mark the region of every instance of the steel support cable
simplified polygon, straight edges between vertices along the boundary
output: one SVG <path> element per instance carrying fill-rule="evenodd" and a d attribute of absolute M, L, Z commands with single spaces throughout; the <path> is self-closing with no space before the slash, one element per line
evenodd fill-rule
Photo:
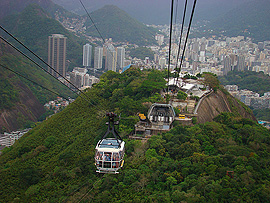
<path fill-rule="evenodd" d="M 179 38 L 179 44 L 177 56 L 176 60 L 176 64 L 175 71 L 177 71 L 177 67 L 179 59 L 181 49 L 182 39 L 184 27 L 185 20 L 187 7 L 187 0 L 185 2 L 185 3 L 183 15 L 182 21 L 181 30 Z M 174 78 L 174 83 L 176 83 L 176 82 Z M 176 85 L 178 84 L 174 84 Z"/>
<path fill-rule="evenodd" d="M 87 100 L 78 93 L 77 92 L 73 90 L 65 84 L 59 80 L 53 75 L 51 73 L 47 72 L 45 68 L 44 68 L 39 64 L 32 59 L 17 48 L 1 36 L 0 35 L 0 39 L 2 39 L 4 41 L 14 49 L 24 56 L 26 58 L 42 69 L 51 76 L 53 77 L 68 88 L 73 92 L 83 99 L 88 103 L 90 102 L 90 105 L 91 103 L 94 107 L 94 105 L 91 101 Z M 85 95 L 84 92 L 83 94 Z"/>
<path fill-rule="evenodd" d="M 58 96 L 63 98 L 68 101 L 69 101 L 69 98 L 67 98 L 64 96 L 54 91 L 47 88 L 42 85 L 41 85 L 36 82 L 25 76 L 24 76 L 18 72 L 15 71 L 7 67 L 0 63 L 0 66 L 5 69 L 6 69 L 15 74 L 29 81 L 42 88 Z M 77 105 L 80 105 L 76 103 L 74 103 Z"/>
<path fill-rule="evenodd" d="M 181 60 L 178 73 L 177 77 L 177 81 L 175 82 L 178 82 L 180 72 L 183 61 L 184 56 L 187 42 L 191 26 L 192 22 L 192 21 L 194 14 L 195 9 L 197 0 L 194 0 L 192 11 L 189 24 L 187 34 L 185 41 L 184 48 L 182 54 Z"/>
<path fill-rule="evenodd" d="M 59 93 L 55 92 L 54 91 L 47 88 L 41 85 L 25 76 L 24 76 L 18 72 L 15 71 L 7 67 L 0 63 L 0 66 L 5 69 L 6 69 L 15 74 L 18 75 L 23 78 L 35 84 L 36 85 L 37 85 L 46 90 L 60 97 L 62 97 L 67 100 L 70 100 L 64 96 L 60 95 Z"/>
<path fill-rule="evenodd" d="M 79 0 L 82 6 L 90 19 L 98 33 L 102 39 L 104 44 L 106 43 L 105 39 L 104 38 L 101 34 L 101 33 L 97 27 L 95 23 L 91 17 L 89 13 L 81 0 Z M 113 57 L 112 52 L 110 51 L 108 51 L 112 57 Z M 116 61 L 116 65 L 120 68 L 119 64 L 117 63 L 117 59 Z"/>
<path fill-rule="evenodd" d="M 95 185 L 103 179 L 105 175 L 103 175 L 100 179 L 93 184 L 92 188 L 85 193 L 79 200 L 77 203 L 80 203 L 89 193 L 93 190 Z"/>
<path fill-rule="evenodd" d="M 102 39 L 103 41 L 104 44 L 105 42 L 105 40 L 101 34 L 93 20 L 88 12 L 86 8 L 82 2 L 83 1 L 79 0 L 85 11 L 92 22 L 95 28 Z"/>
<path fill-rule="evenodd" d="M 31 50 L 19 40 L 15 37 L 13 35 L 0 25 L 0 28 L 15 40 L 25 48 L 36 57 L 46 65 L 53 70 L 54 70 L 54 72 L 61 76 L 65 81 L 71 85 L 86 97 L 89 99 L 90 99 L 89 97 L 73 84 L 64 77 L 57 71 L 41 58 Z M 45 69 L 43 67 L 39 66 L 41 68 L 46 72 L 50 74 L 52 76 L 59 81 L 56 77 L 51 74 Z M 3 41 L 5 41 L 14 48 L 16 47 L 10 44 L 10 43 L 5 40 Z M 25 56 L 27 55 L 24 54 L 16 48 L 17 52 L 18 51 Z M 70 89 L 69 87 L 60 81 L 60 82 L 66 86 Z M 88 101 L 89 102 L 92 104 L 92 102 Z M 1 38 L 3 39 L 2 36 Z M 36 62 L 35 64 L 37 64 Z M 33 63 L 33 60 L 32 61 Z"/>
<path fill-rule="evenodd" d="M 174 26 L 175 24 L 174 31 L 175 32 L 176 32 L 177 26 L 177 21 L 178 7 L 178 0 L 177 0 L 176 4 L 175 13 L 175 19 Z"/>
<path fill-rule="evenodd" d="M 182 38 L 184 26 L 186 13 L 187 5 L 187 0 L 185 2 L 183 17 L 182 21 L 181 32 L 179 38 L 179 45 L 177 57 L 176 67 L 177 69 L 177 66 L 180 54 L 181 46 L 182 42 Z"/>
<path fill-rule="evenodd" d="M 170 66 L 171 62 L 170 64 L 171 56 L 171 46 L 172 36 L 172 32 L 173 16 L 173 10 L 174 0 L 172 0 L 171 5 L 171 13 L 170 28 L 170 32 L 169 47 L 169 54 L 168 69 L 168 80 L 167 95 L 168 98 L 169 94 L 169 80 L 170 70 Z"/>

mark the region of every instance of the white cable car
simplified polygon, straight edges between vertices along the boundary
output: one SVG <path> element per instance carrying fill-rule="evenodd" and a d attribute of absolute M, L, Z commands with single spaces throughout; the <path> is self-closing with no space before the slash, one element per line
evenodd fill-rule
<path fill-rule="evenodd" d="M 103 137 L 97 144 L 95 150 L 96 148 L 95 159 L 95 164 L 97 168 L 96 172 L 101 173 L 119 173 L 118 170 L 123 166 L 124 162 L 123 157 L 124 159 L 124 155 L 125 149 L 124 147 L 125 143 L 121 138 L 115 129 L 114 125 L 118 125 L 119 121 L 115 122 L 114 119 L 117 115 L 113 113 L 106 113 L 109 118 L 109 122 L 105 123 L 109 126 L 108 127 L 107 131 Z M 109 133 L 113 134 L 114 138 L 106 138 Z"/>

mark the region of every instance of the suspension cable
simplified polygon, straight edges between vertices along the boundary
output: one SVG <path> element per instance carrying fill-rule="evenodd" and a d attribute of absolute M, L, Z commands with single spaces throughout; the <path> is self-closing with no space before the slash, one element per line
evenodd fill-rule
<path fill-rule="evenodd" d="M 187 5 L 187 0 L 185 2 L 183 17 L 182 22 L 181 31 L 179 39 L 179 45 L 177 57 L 176 65 L 176 69 L 177 71 L 177 66 L 179 58 L 181 47 L 182 42 L 182 38 L 184 26 L 186 13 Z"/>
<path fill-rule="evenodd" d="M 184 48 L 182 54 L 181 60 L 178 73 L 177 78 L 176 84 L 178 81 L 180 72 L 183 61 L 184 56 L 187 42 L 190 31 L 191 26 L 192 22 L 192 21 L 194 14 L 195 9 L 197 0 L 194 0 L 192 11 L 189 24 L 187 34 L 185 41 Z"/>
<path fill-rule="evenodd" d="M 15 40 L 25 48 L 36 57 L 53 70 L 59 75 L 68 83 L 71 85 L 86 97 L 89 99 L 90 99 L 87 95 L 78 88 L 64 77 L 57 71 L 41 58 L 31 50 L 19 40 L 4 28 L 0 25 L 0 28 L 4 31 Z M 52 74 L 49 73 L 46 69 L 39 65 L 31 59 L 31 61 L 37 65 L 41 68 L 47 73 L 49 74 L 66 86 L 70 89 L 69 87 L 59 80 L 57 78 L 57 77 Z M 30 57 L 27 56 L 22 52 L 10 43 L 7 41 L 2 37 L 0 38 L 2 39 L 19 52 L 30 60 Z M 92 104 L 92 102 L 88 101 L 89 102 Z M 73 89 L 72 91 L 74 92 Z"/>
<path fill-rule="evenodd" d="M 90 15 L 86 8 L 81 0 L 79 0 L 82 6 L 90 19 L 98 33 L 102 39 L 105 46 L 107 47 L 106 44 L 106 42 L 104 38 L 101 34 L 101 33 L 95 23 L 93 19 Z M 120 68 L 120 66 L 117 61 L 118 60 L 114 60 L 116 61 L 116 65 Z M 113 57 L 113 55 L 111 51 L 110 50 L 108 51 L 111 56 Z"/>
<path fill-rule="evenodd" d="M 177 23 L 177 19 L 178 9 L 178 0 L 177 0 L 176 4 L 175 13 L 175 17 L 174 28 L 174 32 L 176 36 Z"/>
<path fill-rule="evenodd" d="M 174 0 L 172 0 L 171 5 L 171 13 L 170 28 L 170 33 L 169 48 L 169 54 L 168 69 L 168 80 L 167 95 L 167 99 L 169 95 L 169 80 L 170 70 L 170 66 L 171 62 L 170 64 L 171 56 L 171 46 L 172 36 L 172 32 L 173 16 L 173 10 Z"/>
<path fill-rule="evenodd" d="M 43 86 L 34 81 L 29 78 L 24 76 L 18 72 L 15 71 L 7 67 L 0 63 L 0 66 L 5 69 L 6 69 L 15 74 L 29 81 L 42 88 L 60 97 L 62 97 L 67 100 L 69 100 L 69 99 L 62 95 L 61 95 L 58 93 Z"/>
<path fill-rule="evenodd" d="M 58 81 L 64 85 L 68 88 L 73 92 L 83 99 L 87 102 L 91 102 L 89 103 L 92 104 L 94 106 L 92 102 L 88 100 L 87 100 L 78 93 L 69 87 L 64 83 L 56 78 L 57 77 L 53 75 L 45 70 L 45 68 L 44 68 L 39 64 L 32 59 L 28 56 L 13 45 L 1 36 L 0 37 L 0 38 L 14 49 L 17 51 L 29 60 L 42 69 L 51 76 L 55 78 Z M 82 93 L 85 95 L 83 92 Z"/>
<path fill-rule="evenodd" d="M 92 22 L 95 28 L 102 39 L 104 44 L 105 42 L 105 40 L 101 34 L 95 23 L 91 17 L 89 13 L 85 7 L 82 1 L 80 0 L 79 0 L 85 11 Z"/>

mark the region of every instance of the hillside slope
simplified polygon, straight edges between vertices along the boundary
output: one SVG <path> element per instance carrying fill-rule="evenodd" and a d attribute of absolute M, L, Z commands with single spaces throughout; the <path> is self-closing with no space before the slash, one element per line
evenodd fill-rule
<path fill-rule="evenodd" d="M 270 25 L 270 15 L 269 13 L 270 5 L 268 0 L 253 0 L 253 1 L 243 4 L 237 8 L 234 9 L 227 13 L 223 16 L 217 19 L 211 23 L 210 27 L 217 32 L 223 32 L 223 35 L 228 36 L 237 36 L 239 35 L 253 38 L 255 42 L 269 40 L 268 34 Z"/>
<path fill-rule="evenodd" d="M 249 202 L 268 202 L 270 198 L 269 185 L 270 131 L 251 120 L 235 116 L 230 113 L 222 113 L 212 122 L 191 126 L 176 126 L 170 132 L 154 136 L 145 144 L 140 141 L 126 139 L 129 132 L 137 121 L 128 116 L 141 112 L 147 111 L 144 105 L 162 99 L 157 93 L 164 87 L 165 81 L 158 71 L 154 70 L 142 72 L 138 69 L 131 68 L 120 74 L 109 71 L 101 77 L 101 82 L 85 93 L 91 98 L 91 105 L 80 97 L 61 112 L 44 121 L 20 139 L 10 149 L 5 149 L 0 157 L 0 202 L 76 202 L 80 201 L 93 202 L 124 202 L 128 201 L 133 202 L 231 202 L 237 199 Z M 106 130 L 104 112 L 113 111 L 121 114 L 125 119 L 120 119 L 119 130 L 126 143 L 125 167 L 116 175 L 109 174 L 101 175 L 96 174 L 94 162 L 95 145 L 104 134 Z"/>
<path fill-rule="evenodd" d="M 95 23 L 96 26 L 103 37 L 104 38 L 112 38 L 116 42 L 127 42 L 136 44 L 140 45 L 155 44 L 156 42 L 155 37 L 155 33 L 158 31 L 148 27 L 136 20 L 130 17 L 127 13 L 115 6 L 111 5 L 107 5 L 102 8 L 95 11 L 91 13 L 91 17 Z M 99 33 L 97 31 L 93 25 L 92 21 L 88 18 L 86 23 L 87 27 L 86 33 L 91 36 L 100 37 Z"/>
<path fill-rule="evenodd" d="M 20 13 L 15 15 L 11 15 L 4 18 L 0 20 L 1 25 L 7 30 L 21 41 L 33 51 L 47 62 L 48 48 L 48 37 L 53 34 L 64 34 L 67 38 L 67 58 L 70 62 L 70 68 L 82 65 L 82 47 L 86 42 L 68 31 L 57 21 L 52 18 L 47 12 L 37 5 L 29 5 Z M 4 37 L 8 37 L 5 33 L 1 31 Z"/>
<path fill-rule="evenodd" d="M 47 101 L 55 99 L 58 96 L 40 87 L 25 79 L 24 79 L 4 68 L 4 66 L 43 86 L 65 97 L 72 96 L 71 91 L 51 77 L 42 70 L 35 66 L 26 59 L 21 56 L 5 43 L 0 41 L 0 81 L 1 87 L 0 91 L 1 95 L 0 100 L 0 132 L 7 131 L 11 131 L 26 127 L 32 122 L 37 122 L 39 118 L 45 111 L 43 106 Z"/>
<path fill-rule="evenodd" d="M 236 100 L 236 99 L 227 93 L 228 94 L 226 94 L 220 90 L 216 90 L 218 91 L 215 94 L 214 92 L 205 98 L 201 103 L 197 111 L 198 115 L 197 119 L 198 123 L 202 123 L 209 122 L 213 121 L 214 118 L 220 114 L 220 113 L 225 112 L 235 113 L 236 116 L 238 116 L 256 121 L 256 119 L 251 110 L 241 102 Z"/>
<path fill-rule="evenodd" d="M 0 5 L 0 19 L 8 16 L 11 15 L 17 14 L 21 12 L 27 7 L 30 5 L 34 4 L 38 5 L 51 15 L 51 17 L 55 16 L 56 12 L 68 16 L 76 16 L 75 14 L 71 14 L 73 13 L 67 11 L 60 6 L 54 3 L 50 0 L 37 0 L 39 1 L 33 0 L 1 0 Z"/>

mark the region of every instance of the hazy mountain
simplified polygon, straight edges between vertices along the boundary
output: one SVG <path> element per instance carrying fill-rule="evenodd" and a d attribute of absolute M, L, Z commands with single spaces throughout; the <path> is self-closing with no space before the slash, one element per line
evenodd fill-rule
<path fill-rule="evenodd" d="M 103 38 L 111 38 L 117 42 L 127 42 L 134 43 L 140 45 L 154 44 L 156 41 L 154 37 L 157 31 L 157 30 L 148 27 L 136 20 L 131 17 L 125 12 L 117 7 L 118 6 L 108 5 L 91 13 L 90 15 Z M 91 36 L 100 37 L 99 33 L 97 31 L 93 25 L 92 21 L 88 17 L 86 22 L 87 28 L 86 33 Z"/>
<path fill-rule="evenodd" d="M 235 9 L 232 10 L 221 17 L 208 26 L 217 32 L 222 32 L 226 36 L 235 36 L 242 35 L 253 38 L 256 41 L 260 41 L 269 40 L 270 22 L 270 2 L 267 0 L 256 0 L 251 2 L 243 4 Z"/>
<path fill-rule="evenodd" d="M 138 1 L 130 0 L 93 0 L 89 1 L 82 1 L 85 6 L 90 13 L 98 9 L 99 9 L 105 5 L 115 5 L 126 12 L 131 16 L 141 22 L 148 24 L 169 24 L 170 20 L 170 13 L 171 1 L 157 0 L 136 0 Z M 244 2 L 247 2 L 251 0 L 202 0 L 197 2 L 195 16 L 195 20 L 213 20 Z M 52 0 L 56 3 L 62 6 L 68 10 L 76 13 L 82 15 L 86 14 L 82 6 L 79 1 L 67 0 Z M 175 1 L 175 13 L 177 9 L 177 21 L 180 22 L 182 18 L 182 16 L 184 5 L 185 0 Z M 188 10 L 191 11 L 191 7 L 194 1 L 188 1 Z"/>
<path fill-rule="evenodd" d="M 23 11 L 28 5 L 32 4 L 36 4 L 40 6 L 42 8 L 48 13 L 52 16 L 55 16 L 56 12 L 60 13 L 63 15 L 67 15 L 71 16 L 76 15 L 69 12 L 67 11 L 62 7 L 58 5 L 57 5 L 50 0 L 6 0 L 1 0 L 0 3 L 0 19 L 9 15 L 14 14 L 18 14 L 18 13 Z"/>
<path fill-rule="evenodd" d="M 47 61 L 48 43 L 48 37 L 53 34 L 61 34 L 65 35 L 68 39 L 67 44 L 67 59 L 71 61 L 73 67 L 75 64 L 76 66 L 81 65 L 82 61 L 82 45 L 86 42 L 73 34 L 66 30 L 59 22 L 54 19 L 50 17 L 50 15 L 37 5 L 30 5 L 21 12 L 15 15 L 11 15 L 4 18 L 0 20 L 1 25 L 5 28 L 11 33 L 17 37 L 31 49 L 40 56 Z"/>

